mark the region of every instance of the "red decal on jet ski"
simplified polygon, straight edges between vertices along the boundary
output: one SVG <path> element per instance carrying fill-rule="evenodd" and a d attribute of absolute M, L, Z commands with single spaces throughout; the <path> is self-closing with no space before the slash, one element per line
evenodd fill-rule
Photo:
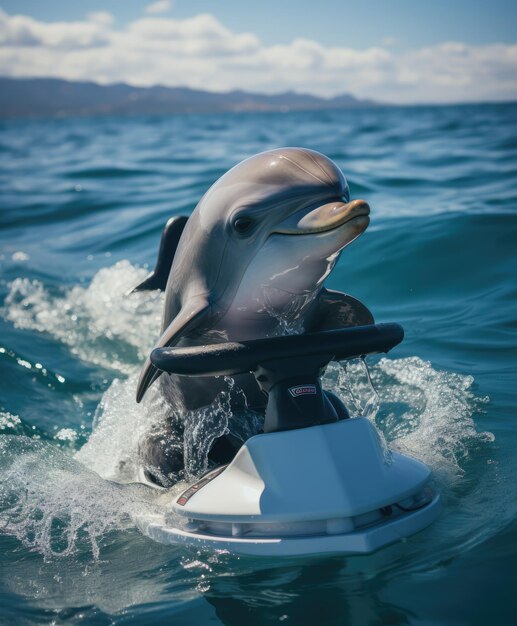
<path fill-rule="evenodd" d="M 176 501 L 178 505 L 185 506 L 189 499 L 200 489 L 212 480 L 222 472 L 228 465 L 223 466 L 211 471 L 207 474 L 200 480 L 192 485 L 185 491 L 181 495 Z"/>
<path fill-rule="evenodd" d="M 317 390 L 315 385 L 301 385 L 289 388 L 289 393 L 294 397 L 298 397 L 304 395 L 317 395 Z"/>

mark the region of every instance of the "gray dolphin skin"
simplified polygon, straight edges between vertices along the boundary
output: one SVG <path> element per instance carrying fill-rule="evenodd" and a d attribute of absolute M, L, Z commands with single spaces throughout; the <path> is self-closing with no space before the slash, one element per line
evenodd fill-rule
<path fill-rule="evenodd" d="M 324 289 L 323 283 L 337 261 L 342 250 L 365 230 L 369 223 L 369 205 L 363 200 L 350 200 L 349 187 L 340 169 L 330 159 L 315 151 L 299 148 L 281 148 L 258 154 L 236 165 L 210 187 L 186 222 L 176 247 L 166 286 L 162 333 L 156 347 L 236 341 L 295 332 L 372 323 L 373 317 L 366 307 L 350 296 Z M 162 386 L 176 408 L 190 410 L 211 404 L 221 388 L 222 379 L 174 377 L 165 376 Z M 146 391 L 160 374 L 148 358 L 141 373 L 136 398 L 139 403 Z M 253 376 L 239 377 L 238 385 L 245 391 L 250 407 L 264 403 Z M 169 267 L 171 260 L 158 259 L 158 266 Z M 162 245 L 160 256 L 167 255 L 166 246 Z"/>

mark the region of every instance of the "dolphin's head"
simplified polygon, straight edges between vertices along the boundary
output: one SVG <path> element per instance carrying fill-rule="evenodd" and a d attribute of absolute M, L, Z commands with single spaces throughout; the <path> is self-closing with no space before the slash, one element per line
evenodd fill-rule
<path fill-rule="evenodd" d="M 206 193 L 193 213 L 192 226 L 201 234 L 207 286 L 211 302 L 224 313 L 230 308 L 245 315 L 269 313 L 280 314 L 295 301 L 302 302 L 315 293 L 336 262 L 341 250 L 362 233 L 369 224 L 369 205 L 363 200 L 350 201 L 349 187 L 341 171 L 330 159 L 315 151 L 298 148 L 281 148 L 262 153 L 243 161 L 219 179 Z"/>

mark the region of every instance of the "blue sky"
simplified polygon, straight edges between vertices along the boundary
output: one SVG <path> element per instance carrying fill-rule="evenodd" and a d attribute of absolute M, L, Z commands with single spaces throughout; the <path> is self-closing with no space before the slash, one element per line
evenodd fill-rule
<path fill-rule="evenodd" d="M 106 83 L 120 80 L 136 84 L 186 84 L 220 91 L 233 88 L 272 92 L 293 89 L 327 96 L 345 92 L 392 102 L 503 100 L 517 98 L 517 2 L 469 0 L 421 2 L 413 0 L 306 1 L 262 0 L 258 2 L 239 2 L 191 0 L 113 0 L 78 2 L 59 0 L 0 0 L 0 73 L 14 76 L 53 75 L 71 79 L 91 79 Z"/>

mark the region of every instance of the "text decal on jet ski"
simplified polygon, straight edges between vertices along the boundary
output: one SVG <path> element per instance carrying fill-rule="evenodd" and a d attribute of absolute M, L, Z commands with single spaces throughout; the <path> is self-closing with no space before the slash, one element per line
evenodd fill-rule
<path fill-rule="evenodd" d="M 201 480 L 196 483 L 192 485 L 184 492 L 181 495 L 177 500 L 177 504 L 184 506 L 192 496 L 196 493 L 204 486 L 219 475 L 225 468 L 226 470 L 227 465 L 223 466 L 215 469 L 205 475 Z"/>
<path fill-rule="evenodd" d="M 288 390 L 292 397 L 297 397 L 305 395 L 317 395 L 317 390 L 315 385 L 309 384 L 311 385 L 301 385 L 289 388 Z"/>

